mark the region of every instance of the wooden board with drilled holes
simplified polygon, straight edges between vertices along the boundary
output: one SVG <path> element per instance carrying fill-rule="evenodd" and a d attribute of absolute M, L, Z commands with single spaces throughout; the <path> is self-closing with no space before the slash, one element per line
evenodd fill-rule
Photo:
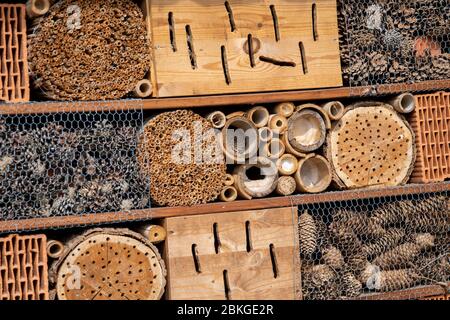
<path fill-rule="evenodd" d="M 165 224 L 167 235 L 165 246 L 166 263 L 168 271 L 168 283 L 167 290 L 169 299 L 198 299 L 203 300 L 226 299 L 234 300 L 241 299 L 298 299 L 301 295 L 299 253 L 297 242 L 297 208 L 280 208 L 278 209 L 223 213 L 192 217 L 179 217 L 166 219 Z"/>
<path fill-rule="evenodd" d="M 153 65 L 151 73 L 155 96 L 160 97 L 199 95 L 208 94 L 284 90 L 342 86 L 338 41 L 336 0 L 307 0 L 303 1 L 281 0 L 226 0 L 150 0 L 149 14 L 152 29 Z"/>

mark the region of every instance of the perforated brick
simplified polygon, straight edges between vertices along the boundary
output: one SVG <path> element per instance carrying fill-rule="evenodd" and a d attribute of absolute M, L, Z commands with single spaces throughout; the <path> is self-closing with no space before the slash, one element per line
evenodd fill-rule
<path fill-rule="evenodd" d="M 418 95 L 415 97 L 416 101 L 416 108 L 411 117 L 411 125 L 416 134 L 417 158 L 411 181 L 424 183 L 433 182 L 438 182 L 450 178 L 450 93 L 446 92 L 439 92 L 434 94 Z"/>
<path fill-rule="evenodd" d="M 1 61 L 0 66 L 0 99 L 9 102 L 22 102 L 29 101 L 30 92 L 29 86 L 27 54 L 26 15 L 26 6 L 19 4 L 0 4 L 0 57 Z"/>
<path fill-rule="evenodd" d="M 15 235 L 11 235 L 5 238 L 0 238 L 0 300 L 48 300 L 49 296 L 48 287 L 48 271 L 46 247 L 46 235 L 23 236 Z"/>

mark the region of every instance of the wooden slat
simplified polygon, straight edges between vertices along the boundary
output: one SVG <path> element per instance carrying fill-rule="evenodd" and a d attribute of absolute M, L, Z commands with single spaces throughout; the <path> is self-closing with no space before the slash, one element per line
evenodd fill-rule
<path fill-rule="evenodd" d="M 278 197 L 249 200 L 244 200 L 227 203 L 219 202 L 189 207 L 176 207 L 154 208 L 141 210 L 137 210 L 127 213 L 118 212 L 56 217 L 42 218 L 36 218 L 18 221 L 0 221 L 0 233 L 59 228 L 64 228 L 78 226 L 146 220 L 180 216 L 198 215 L 225 212 L 274 208 L 319 203 L 373 198 L 389 196 L 406 195 L 436 192 L 450 191 L 450 182 L 443 182 L 423 185 L 418 184 L 378 189 L 367 189 L 317 194 L 309 194 L 297 195 L 289 197 Z"/>
<path fill-rule="evenodd" d="M 441 286 L 437 285 L 429 285 L 427 286 L 423 286 L 406 289 L 393 292 L 380 293 L 366 294 L 355 299 L 358 300 L 408 300 L 408 299 L 412 300 L 427 297 L 439 295 L 448 294 L 445 288 Z"/>
<path fill-rule="evenodd" d="M 377 94 L 391 94 L 404 91 L 421 90 L 437 90 L 450 88 L 450 80 L 442 80 L 438 81 L 429 81 L 413 84 L 391 85 L 385 85 L 369 87 L 356 87 L 350 88 L 346 87 L 308 90 L 280 91 L 261 93 L 233 94 L 223 95 L 214 95 L 191 97 L 167 98 L 156 98 L 137 100 L 139 99 L 107 101 L 91 101 L 63 102 L 51 101 L 11 104 L 0 104 L 0 114 L 35 114 L 65 112 L 79 112 L 140 109 L 147 110 L 156 110 L 201 107 L 215 107 L 222 106 L 262 104 L 291 101 L 311 101 L 340 99 L 352 97 L 362 97 Z"/>

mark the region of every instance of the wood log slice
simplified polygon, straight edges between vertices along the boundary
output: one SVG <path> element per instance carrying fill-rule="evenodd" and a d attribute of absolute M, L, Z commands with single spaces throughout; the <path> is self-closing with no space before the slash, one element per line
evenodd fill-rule
<path fill-rule="evenodd" d="M 93 229 L 80 236 L 76 237 L 67 244 L 65 254 L 51 268 L 51 281 L 55 282 L 57 297 L 61 300 L 158 300 L 162 296 L 166 282 L 165 278 L 166 272 L 164 263 L 154 245 L 147 239 L 139 234 L 126 229 Z"/>
<path fill-rule="evenodd" d="M 360 102 L 348 107 L 343 117 L 335 123 L 327 138 L 326 154 L 332 167 L 334 180 L 339 188 L 356 188 L 372 186 L 394 186 L 403 184 L 407 182 L 412 171 L 415 160 L 415 136 L 408 122 L 389 105 L 378 102 Z"/>

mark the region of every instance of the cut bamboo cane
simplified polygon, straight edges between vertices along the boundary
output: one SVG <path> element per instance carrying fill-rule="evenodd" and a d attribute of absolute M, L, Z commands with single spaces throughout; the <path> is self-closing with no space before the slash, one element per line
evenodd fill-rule
<path fill-rule="evenodd" d="M 306 104 L 300 105 L 295 108 L 295 112 L 299 113 L 297 112 L 304 110 L 312 110 L 318 112 L 322 117 L 325 123 L 325 125 L 327 129 L 331 129 L 331 121 L 329 117 L 327 112 L 322 108 L 317 105 L 309 103 Z"/>
<path fill-rule="evenodd" d="M 146 98 L 151 96 L 153 91 L 152 85 L 150 81 L 146 79 L 144 79 L 139 81 L 138 81 L 133 92 L 133 95 L 138 98 Z"/>
<path fill-rule="evenodd" d="M 341 102 L 337 101 L 332 101 L 322 105 L 322 107 L 327 113 L 329 118 L 334 121 L 339 120 L 343 116 L 345 109 L 344 105 Z"/>
<path fill-rule="evenodd" d="M 62 242 L 55 240 L 51 240 L 47 241 L 47 254 L 50 258 L 57 259 L 61 257 L 64 251 L 64 245 Z"/>
<path fill-rule="evenodd" d="M 285 176 L 289 176 L 293 174 L 297 171 L 298 165 L 298 161 L 296 157 L 291 154 L 285 154 L 280 157 L 277 162 L 277 166 L 279 174 Z"/>
<path fill-rule="evenodd" d="M 299 152 L 306 153 L 319 149 L 325 141 L 326 137 L 326 125 L 321 115 L 313 110 L 307 109 L 298 111 L 288 120 L 287 139 L 292 147 Z"/>
<path fill-rule="evenodd" d="M 266 107 L 258 106 L 251 109 L 247 112 L 247 118 L 254 124 L 256 128 L 261 128 L 267 125 L 269 118 L 270 115 Z"/>
<path fill-rule="evenodd" d="M 212 126 L 217 129 L 221 129 L 224 127 L 227 120 L 225 115 L 223 112 L 219 111 L 214 111 L 206 116 L 206 119 L 211 122 Z"/>
<path fill-rule="evenodd" d="M 238 192 L 235 187 L 231 186 L 226 186 L 221 192 L 220 196 L 219 197 L 221 201 L 226 202 L 232 202 L 236 200 L 238 196 Z"/>
<path fill-rule="evenodd" d="M 50 1 L 48 0 L 28 0 L 26 4 L 26 8 L 27 14 L 29 18 L 35 18 L 39 16 L 43 15 L 47 13 L 50 7 Z"/>
<path fill-rule="evenodd" d="M 136 231 L 142 235 L 150 241 L 151 243 L 156 244 L 163 242 L 166 239 L 167 233 L 166 231 L 162 226 L 149 224 L 150 225 L 144 225 L 138 228 Z"/>
<path fill-rule="evenodd" d="M 235 181 L 234 176 L 230 174 L 226 174 L 225 181 L 225 186 L 233 186 Z"/>
<path fill-rule="evenodd" d="M 298 168 L 295 174 L 295 178 L 297 185 L 297 190 L 300 192 L 313 193 L 317 193 L 325 191 L 330 185 L 332 181 L 332 174 L 330 165 L 327 160 L 323 157 L 319 155 L 314 155 L 300 160 L 299 163 Z"/>
<path fill-rule="evenodd" d="M 245 200 L 251 200 L 252 198 L 252 196 L 246 192 L 243 185 L 243 181 L 240 180 L 238 176 L 234 174 L 233 176 L 234 178 L 234 186 L 237 191 L 239 197 Z"/>
<path fill-rule="evenodd" d="M 246 118 L 238 116 L 239 117 L 234 117 L 228 120 L 222 130 L 223 143 L 224 151 L 227 157 L 227 159 L 241 164 L 244 160 L 256 155 L 258 148 L 258 133 L 256 128 L 252 122 Z"/>
<path fill-rule="evenodd" d="M 227 115 L 226 118 L 227 120 L 237 117 L 243 117 L 245 116 L 245 112 L 241 111 L 237 111 Z"/>
<path fill-rule="evenodd" d="M 275 133 L 280 135 L 284 133 L 287 130 L 288 126 L 288 121 L 285 117 L 278 115 L 270 115 L 269 122 L 269 128 Z"/>
<path fill-rule="evenodd" d="M 293 114 L 295 109 L 295 105 L 293 103 L 289 102 L 287 102 L 278 104 L 274 107 L 274 109 L 275 114 L 277 114 L 286 118 L 288 118 Z"/>
<path fill-rule="evenodd" d="M 305 153 L 300 152 L 294 149 L 289 142 L 288 137 L 289 136 L 285 133 L 286 134 L 281 135 L 281 139 L 285 146 L 286 150 L 286 152 L 294 155 L 297 157 L 303 158 L 307 156 L 307 154 Z"/>
<path fill-rule="evenodd" d="M 278 181 L 276 191 L 277 194 L 284 196 L 288 196 L 293 194 L 296 190 L 296 182 L 294 178 L 290 176 L 283 176 L 278 179 Z"/>
<path fill-rule="evenodd" d="M 273 136 L 273 132 L 271 129 L 267 127 L 263 127 L 263 128 L 258 129 L 258 137 L 260 142 L 266 143 L 272 140 Z"/>
<path fill-rule="evenodd" d="M 285 152 L 285 148 L 284 144 L 281 140 L 277 138 L 273 138 L 273 139 L 264 145 L 264 156 L 265 156 L 272 159 L 277 159 L 281 157 Z"/>
<path fill-rule="evenodd" d="M 415 100 L 414 96 L 410 93 L 403 93 L 391 99 L 390 99 L 388 103 L 393 106 L 396 111 L 403 114 L 410 113 L 415 110 Z"/>
<path fill-rule="evenodd" d="M 262 198 L 272 193 L 276 188 L 278 180 L 278 171 L 275 165 L 270 159 L 263 157 L 258 157 L 255 164 L 246 164 L 240 165 L 235 168 L 234 173 L 237 184 L 243 190 L 240 190 L 247 194 L 253 198 Z"/>

